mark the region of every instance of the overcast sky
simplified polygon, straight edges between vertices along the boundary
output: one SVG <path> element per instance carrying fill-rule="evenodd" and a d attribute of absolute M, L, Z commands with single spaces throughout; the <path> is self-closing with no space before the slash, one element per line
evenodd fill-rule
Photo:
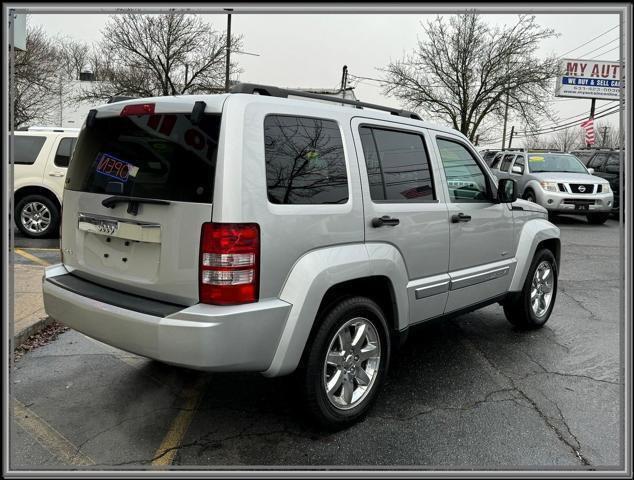
<path fill-rule="evenodd" d="M 413 49 L 423 34 L 420 24 L 436 15 L 399 14 L 233 14 L 232 19 L 232 32 L 244 36 L 243 51 L 256 53 L 260 56 L 240 54 L 238 58 L 242 72 L 240 80 L 249 82 L 292 87 L 336 88 L 340 83 L 343 64 L 347 65 L 350 73 L 359 76 L 376 78 L 381 76 L 379 69 Z M 561 36 L 543 41 L 537 55 L 562 54 L 575 49 L 565 57 L 606 60 L 618 60 L 618 27 L 584 46 L 580 46 L 618 25 L 618 14 L 569 14 L 537 14 L 536 19 L 541 26 L 554 28 Z M 31 14 L 30 23 L 41 26 L 51 35 L 61 34 L 89 42 L 97 41 L 107 18 L 107 14 Z M 355 94 L 361 101 L 398 106 L 395 100 L 384 96 L 378 83 L 371 81 L 361 81 L 356 86 Z M 552 97 L 560 118 L 565 119 L 589 110 L 591 100 L 579 99 L 559 99 Z M 517 15 L 488 14 L 483 16 L 487 22 L 500 25 L 515 23 Z M 225 30 L 226 17 L 218 15 L 203 15 L 217 30 Z M 604 118 L 618 129 L 618 114 Z M 603 106 L 614 102 L 597 101 L 597 111 Z M 545 119 L 544 126 L 552 124 Z"/>

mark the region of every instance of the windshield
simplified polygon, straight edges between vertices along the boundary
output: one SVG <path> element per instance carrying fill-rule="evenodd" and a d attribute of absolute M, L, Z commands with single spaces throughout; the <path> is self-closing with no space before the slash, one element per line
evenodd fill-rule
<path fill-rule="evenodd" d="M 559 172 L 582 173 L 588 173 L 586 169 L 580 161 L 574 155 L 564 154 L 541 153 L 539 154 L 529 154 L 528 159 L 530 171 L 534 173 L 543 172 Z"/>

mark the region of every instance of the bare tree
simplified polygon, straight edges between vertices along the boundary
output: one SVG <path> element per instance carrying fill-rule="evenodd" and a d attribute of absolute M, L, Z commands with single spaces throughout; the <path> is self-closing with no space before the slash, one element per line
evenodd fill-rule
<path fill-rule="evenodd" d="M 89 59 L 97 80 L 102 80 L 80 94 L 80 99 L 104 99 L 114 95 L 153 96 L 193 93 L 206 93 L 222 90 L 224 86 L 226 53 L 226 33 L 214 30 L 212 25 L 193 15 L 172 13 L 160 15 L 133 14 L 129 15 L 114 15 L 110 17 L 103 31 L 103 38 Z M 238 50 L 241 41 L 240 37 L 232 38 L 232 45 Z M 231 68 L 233 74 L 237 73 L 237 65 L 233 62 Z"/>
<path fill-rule="evenodd" d="M 619 148 L 620 143 L 619 140 L 619 129 L 618 125 L 614 126 L 607 122 L 597 122 L 595 127 L 596 133 L 596 146 L 600 147 L 611 148 Z"/>
<path fill-rule="evenodd" d="M 567 128 L 557 131 L 552 134 L 548 143 L 548 147 L 566 152 L 585 146 L 584 141 L 584 134 L 582 129 L 577 126 Z"/>
<path fill-rule="evenodd" d="M 386 69 L 386 93 L 394 96 L 409 108 L 422 109 L 429 116 L 447 122 L 467 136 L 473 141 L 480 128 L 487 126 L 487 122 L 498 120 L 503 116 L 507 97 L 509 113 L 518 115 L 529 125 L 533 124 L 535 119 L 545 116 L 552 118 L 549 102 L 552 96 L 553 78 L 559 73 L 555 56 L 540 60 L 534 56 L 540 41 L 556 36 L 554 30 L 540 27 L 533 16 L 521 15 L 513 26 L 495 27 L 488 25 L 476 12 L 450 16 L 448 23 L 442 16 L 422 26 L 427 40 L 417 42 L 419 46 L 402 60 L 391 62 Z"/>
<path fill-rule="evenodd" d="M 60 39 L 56 42 L 59 54 L 59 61 L 65 75 L 68 80 L 78 80 L 82 71 L 89 64 L 90 54 L 90 46 L 84 42 L 65 37 Z"/>
<path fill-rule="evenodd" d="M 49 113 L 59 101 L 56 95 L 60 82 L 58 53 L 52 41 L 46 35 L 41 27 L 28 26 L 26 40 L 26 50 L 15 50 L 15 69 L 14 76 L 10 76 L 11 87 L 10 94 L 14 103 L 14 115 L 13 122 L 14 128 L 26 126 L 36 121 L 46 121 L 50 119 Z"/>

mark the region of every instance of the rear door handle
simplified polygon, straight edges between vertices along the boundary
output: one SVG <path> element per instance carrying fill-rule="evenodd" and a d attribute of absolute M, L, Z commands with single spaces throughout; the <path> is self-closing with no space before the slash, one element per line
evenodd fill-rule
<path fill-rule="evenodd" d="M 64 172 L 60 171 L 54 171 L 49 173 L 49 176 L 56 177 L 62 177 L 66 174 Z"/>
<path fill-rule="evenodd" d="M 467 222 L 471 221 L 471 216 L 467 215 L 465 215 L 462 212 L 452 216 L 451 219 L 452 223 Z"/>
<path fill-rule="evenodd" d="M 395 226 L 399 224 L 400 222 L 401 221 L 397 218 L 392 218 L 386 215 L 381 217 L 376 217 L 372 219 L 372 226 L 376 228 L 381 227 L 386 225 L 391 226 Z"/>

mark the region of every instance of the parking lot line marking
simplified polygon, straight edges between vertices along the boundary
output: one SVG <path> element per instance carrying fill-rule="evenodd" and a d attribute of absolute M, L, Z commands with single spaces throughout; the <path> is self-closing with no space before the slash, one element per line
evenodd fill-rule
<path fill-rule="evenodd" d="M 66 464 L 77 466 L 86 466 L 95 464 L 94 460 L 79 451 L 79 448 L 72 444 L 68 439 L 35 413 L 18 400 L 13 397 L 14 407 L 14 416 L 16 423 L 30 435 L 43 447 L 49 452 Z"/>
<path fill-rule="evenodd" d="M 31 254 L 19 248 L 14 248 L 14 252 L 26 259 L 44 266 L 48 266 L 51 264 L 50 263 Z"/>
<path fill-rule="evenodd" d="M 164 467 L 171 465 L 180 445 L 181 445 L 187 431 L 199 404 L 202 396 L 203 377 L 200 377 L 193 386 L 184 389 L 183 394 L 186 398 L 185 404 L 174 419 L 171 424 L 161 444 L 154 455 L 155 460 L 152 463 L 153 466 Z"/>
<path fill-rule="evenodd" d="M 58 248 L 53 248 L 35 247 L 21 247 L 27 250 L 44 251 L 51 251 L 58 252 L 61 250 Z"/>

